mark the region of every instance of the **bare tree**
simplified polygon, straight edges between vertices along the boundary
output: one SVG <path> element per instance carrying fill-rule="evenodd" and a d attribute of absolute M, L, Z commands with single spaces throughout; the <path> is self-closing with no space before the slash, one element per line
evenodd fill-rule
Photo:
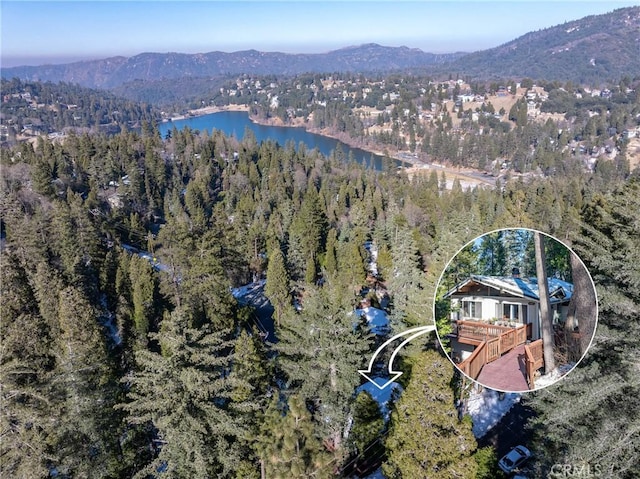
<path fill-rule="evenodd" d="M 534 243 L 536 262 L 536 270 L 538 285 L 540 304 L 540 320 L 542 335 L 545 367 L 545 371 L 548 372 L 555 370 L 554 349 L 554 340 L 552 324 L 552 319 L 547 277 L 545 266 L 546 261 L 544 245 L 542 236 L 537 230 L 534 234 Z"/>

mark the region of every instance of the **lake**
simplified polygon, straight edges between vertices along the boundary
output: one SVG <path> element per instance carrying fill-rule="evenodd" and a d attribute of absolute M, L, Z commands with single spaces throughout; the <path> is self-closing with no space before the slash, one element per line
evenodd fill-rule
<path fill-rule="evenodd" d="M 283 146 L 289 141 L 293 141 L 296 146 L 301 142 L 310 150 L 317 148 L 323 154 L 328 156 L 340 146 L 346 159 L 351 152 L 355 161 L 368 166 L 373 162 L 374 168 L 379 171 L 383 169 L 384 157 L 363 150 L 358 148 L 354 148 L 338 140 L 324 136 L 308 132 L 299 127 L 292 127 L 270 126 L 257 124 L 251 121 L 247 112 L 239 111 L 224 111 L 221 112 L 163 123 L 159 125 L 160 134 L 164 138 L 167 132 L 175 128 L 179 130 L 187 126 L 194 130 L 206 131 L 210 132 L 214 129 L 221 131 L 228 136 L 233 136 L 240 140 L 244 137 L 246 127 L 251 130 L 259 143 L 264 141 L 271 140 Z M 394 160 L 397 165 L 401 163 Z"/>

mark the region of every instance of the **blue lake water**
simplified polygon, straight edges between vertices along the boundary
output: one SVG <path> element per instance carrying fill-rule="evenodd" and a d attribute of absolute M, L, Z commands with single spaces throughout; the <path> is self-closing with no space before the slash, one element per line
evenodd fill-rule
<path fill-rule="evenodd" d="M 243 138 L 246 128 L 251 130 L 259 143 L 268 140 L 272 140 L 283 146 L 289 141 L 293 141 L 296 146 L 301 142 L 310 150 L 317 148 L 323 154 L 328 156 L 339 147 L 344 151 L 344 158 L 348 160 L 350 152 L 356 162 L 369 166 L 373 160 L 374 169 L 382 171 L 384 163 L 384 157 L 363 150 L 358 148 L 354 148 L 338 140 L 320 135 L 308 132 L 302 128 L 259 125 L 250 120 L 247 112 L 237 111 L 225 111 L 216 113 L 159 124 L 160 133 L 164 139 L 167 132 L 175 128 L 179 130 L 187 126 L 194 130 L 206 131 L 210 132 L 214 129 L 221 131 L 228 136 L 233 136 L 240 140 Z M 393 160 L 396 165 L 401 163 Z"/>

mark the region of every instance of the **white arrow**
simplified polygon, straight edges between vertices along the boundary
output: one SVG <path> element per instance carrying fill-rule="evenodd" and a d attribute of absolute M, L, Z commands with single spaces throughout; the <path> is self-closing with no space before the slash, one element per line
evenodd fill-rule
<path fill-rule="evenodd" d="M 393 363 L 396 356 L 404 346 L 414 339 L 428 332 L 435 330 L 435 326 L 421 326 L 419 327 L 412 328 L 397 334 L 383 343 L 375 352 L 372 356 L 368 365 L 368 369 L 364 370 L 358 370 L 359 373 L 381 390 L 385 388 L 401 376 L 403 372 L 393 370 Z M 390 344 L 396 340 L 407 335 L 410 336 L 406 339 L 395 349 L 390 358 L 388 368 L 389 378 L 384 384 L 380 385 L 369 376 L 371 373 L 377 356 Z"/>

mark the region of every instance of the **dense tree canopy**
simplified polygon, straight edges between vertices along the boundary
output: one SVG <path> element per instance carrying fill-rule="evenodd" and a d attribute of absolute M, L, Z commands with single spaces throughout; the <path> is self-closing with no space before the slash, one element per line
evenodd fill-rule
<path fill-rule="evenodd" d="M 598 328 L 591 348 L 583 360 L 569 376 L 555 387 L 543 390 L 535 395 L 531 403 L 541 416 L 532 423 L 537 439 L 537 445 L 549 452 L 536 460 L 538 474 L 548 474 L 554 463 L 571 464 L 590 468 L 605 476 L 628 478 L 636 477 L 640 466 L 636 452 L 639 444 L 640 433 L 638 396 L 640 392 L 638 350 L 638 318 L 640 301 L 637 287 L 640 279 L 637 260 L 640 249 L 637 215 L 639 208 L 640 189 L 637 180 L 624 185 L 609 194 L 595 196 L 584 208 L 580 228 L 572 234 L 576 251 L 582 256 L 594 279 L 598 295 L 599 313 Z"/>
<path fill-rule="evenodd" d="M 350 312 L 366 304 L 384 307 L 392 319 L 390 333 L 429 322 L 437 279 L 454 252 L 483 232 L 510 226 L 532 226 L 571 240 L 597 282 L 602 319 L 593 350 L 561 388 L 539 395 L 533 405 L 544 420 L 533 425 L 545 440 L 538 466 L 582 458 L 581 440 L 592 445 L 599 464 L 619 463 L 622 477 L 631 477 L 637 466 L 631 451 L 637 434 L 636 381 L 638 278 L 637 183 L 618 168 L 586 173 L 549 145 L 555 175 L 508 179 L 493 188 L 464 189 L 458 180 L 449 186 L 437 175 L 375 170 L 295 146 L 226 137 L 222 134 L 176 129 L 163 140 L 149 123 L 139 130 L 107 136 L 97 133 L 71 133 L 61 142 L 42 138 L 1 151 L 2 313 L 0 372 L 2 387 L 0 475 L 11 477 L 144 477 L 164 471 L 175 477 L 261 477 L 332 477 L 346 471 L 379 430 L 387 451 L 389 477 L 421 477 L 436 469 L 473 476 L 475 446 L 467 420 L 460 422 L 453 406 L 452 369 L 437 352 L 418 353 L 406 375 L 406 390 L 392 411 L 391 425 L 382 425 L 368 398 L 354 394 L 363 379 L 357 374 L 385 336 L 376 336 Z M 462 145 L 445 131 L 433 131 L 429 147 L 435 156 L 451 148 L 464 152 L 529 147 L 558 127 L 528 123 L 517 130 Z M 242 307 L 230 289 L 253 282 L 256 311 Z M 350 131 L 359 126 L 328 106 L 324 120 Z M 593 442 L 585 416 L 611 433 L 612 441 Z M 413 115 L 415 94 L 408 85 L 401 97 Z M 573 403 L 587 381 L 590 403 Z M 611 404 L 627 403 L 628 411 L 613 418 Z M 426 458 L 420 444 L 431 443 L 435 433 L 440 438 Z M 277 313 L 264 318 L 265 296 Z M 384 104 L 384 90 L 367 100 Z M 552 267 L 571 274 L 568 261 Z M 380 271 L 371 268 L 375 250 Z"/>
<path fill-rule="evenodd" d="M 472 456 L 477 446 L 471 430 L 471 421 L 459 421 L 457 411 L 454 405 L 454 396 L 450 383 L 453 372 L 453 367 L 447 358 L 435 351 L 426 351 L 416 357 L 412 364 L 412 374 L 410 382 L 398 402 L 391 418 L 391 431 L 386 442 L 389 459 L 382 468 L 388 478 L 411 478 L 415 477 L 436 478 L 476 478 L 476 462 Z"/>

